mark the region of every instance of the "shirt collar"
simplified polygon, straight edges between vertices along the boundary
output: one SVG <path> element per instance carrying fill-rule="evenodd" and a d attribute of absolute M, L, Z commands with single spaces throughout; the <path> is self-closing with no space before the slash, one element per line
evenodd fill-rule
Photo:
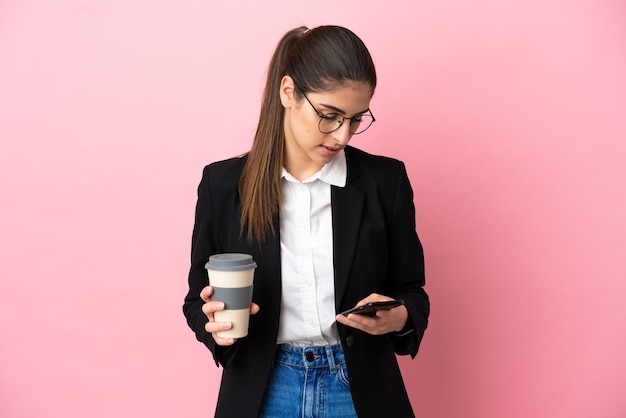
<path fill-rule="evenodd" d="M 347 164 L 344 150 L 342 149 L 330 162 L 323 166 L 321 170 L 316 173 L 312 176 L 302 181 L 302 183 L 311 183 L 318 179 L 333 186 L 344 187 L 346 183 L 347 173 Z M 298 182 L 283 166 L 281 177 L 293 182 Z"/>

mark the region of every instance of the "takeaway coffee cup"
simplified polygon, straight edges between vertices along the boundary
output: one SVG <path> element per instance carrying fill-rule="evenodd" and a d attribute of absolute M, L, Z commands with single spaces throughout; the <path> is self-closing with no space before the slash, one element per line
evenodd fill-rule
<path fill-rule="evenodd" d="M 233 327 L 229 330 L 221 331 L 216 334 L 222 338 L 238 338 L 245 337 L 248 333 L 249 320 L 253 289 L 254 270 L 257 266 L 251 255 L 236 253 L 225 253 L 211 256 L 205 266 L 208 272 L 209 284 L 215 289 L 211 300 L 224 302 L 225 309 L 214 313 L 215 322 L 231 322 Z"/>

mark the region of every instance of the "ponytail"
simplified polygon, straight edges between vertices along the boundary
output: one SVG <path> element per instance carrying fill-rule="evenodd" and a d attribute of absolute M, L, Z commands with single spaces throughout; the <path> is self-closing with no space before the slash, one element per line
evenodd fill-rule
<path fill-rule="evenodd" d="M 271 60 L 263 96 L 259 122 L 252 147 L 250 151 L 239 182 L 239 190 L 242 206 L 240 229 L 241 236 L 245 235 L 249 242 L 256 241 L 261 243 L 268 234 L 275 234 L 273 219 L 278 210 L 282 198 L 280 179 L 283 166 L 285 137 L 284 130 L 284 109 L 280 100 L 280 84 L 289 50 L 307 28 L 301 27 L 289 31 L 280 41 Z"/>

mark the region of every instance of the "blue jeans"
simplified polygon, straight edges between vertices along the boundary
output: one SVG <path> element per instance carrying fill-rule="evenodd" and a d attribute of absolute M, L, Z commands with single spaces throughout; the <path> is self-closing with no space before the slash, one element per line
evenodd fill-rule
<path fill-rule="evenodd" d="M 357 418 L 351 395 L 343 351 L 340 345 L 301 348 L 287 345 L 278 345 L 272 371 L 264 397 L 260 418 Z"/>

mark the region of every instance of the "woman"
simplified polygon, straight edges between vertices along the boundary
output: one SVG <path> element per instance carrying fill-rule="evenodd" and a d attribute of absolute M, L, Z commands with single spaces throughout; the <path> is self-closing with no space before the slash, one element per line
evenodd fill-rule
<path fill-rule="evenodd" d="M 404 165 L 399 161 L 369 154 L 347 145 L 352 136 L 368 129 L 375 120 L 369 104 L 377 83 L 373 61 L 363 42 L 349 30 L 332 25 L 309 29 L 302 27 L 290 31 L 281 39 L 270 64 L 257 131 L 251 150 L 243 156 L 205 166 L 198 192 L 188 292 L 183 308 L 188 324 L 213 354 L 216 364 L 224 369 L 215 417 L 408 417 L 414 416 L 394 354 L 415 356 L 427 324 L 429 301 L 424 289 L 423 251 L 415 230 L 413 196 Z M 208 285 L 205 264 L 212 254 L 227 252 L 252 254 L 257 264 L 248 336 L 239 340 L 219 338 L 216 333 L 230 328 L 231 323 L 215 322 L 213 313 L 224 308 L 223 303 L 212 299 L 213 289 Z M 404 301 L 403 305 L 371 315 L 339 314 L 355 305 L 395 299 Z"/>

